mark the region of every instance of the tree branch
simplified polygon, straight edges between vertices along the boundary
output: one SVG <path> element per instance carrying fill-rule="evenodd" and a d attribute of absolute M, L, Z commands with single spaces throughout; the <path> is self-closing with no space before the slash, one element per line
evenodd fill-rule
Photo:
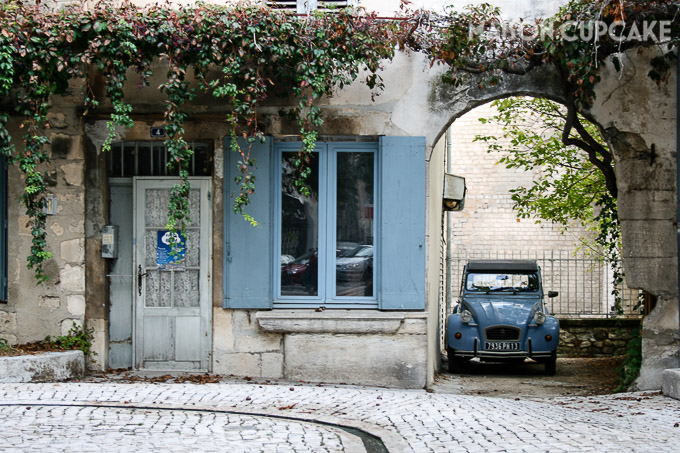
<path fill-rule="evenodd" d="M 573 96 L 570 96 L 567 106 L 567 120 L 562 135 L 562 141 L 565 145 L 578 147 L 587 153 L 589 161 L 599 169 L 604 174 L 607 191 L 616 199 L 618 192 L 616 177 L 612 163 L 613 161 L 612 155 L 589 134 L 578 118 L 577 110 L 573 101 Z M 577 133 L 581 136 L 581 139 L 571 137 L 571 129 L 576 129 Z"/>

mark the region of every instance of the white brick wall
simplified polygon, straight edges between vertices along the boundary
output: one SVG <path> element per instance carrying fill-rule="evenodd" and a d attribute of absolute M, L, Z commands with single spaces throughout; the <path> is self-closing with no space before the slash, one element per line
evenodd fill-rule
<path fill-rule="evenodd" d="M 578 238 L 587 233 L 581 228 L 575 227 L 562 235 L 559 228 L 548 223 L 537 224 L 533 219 L 518 219 L 513 207 L 513 202 L 509 191 L 520 186 L 529 187 L 538 173 L 506 168 L 503 164 L 497 163 L 503 154 L 496 152 L 488 153 L 486 142 L 473 142 L 476 135 L 492 135 L 502 137 L 502 129 L 496 124 L 482 124 L 478 119 L 493 116 L 494 110 L 489 103 L 473 110 L 455 121 L 452 125 L 452 173 L 466 178 L 467 193 L 464 211 L 450 214 L 454 252 L 467 251 L 514 251 L 526 253 L 548 250 L 573 250 L 578 244 Z"/>

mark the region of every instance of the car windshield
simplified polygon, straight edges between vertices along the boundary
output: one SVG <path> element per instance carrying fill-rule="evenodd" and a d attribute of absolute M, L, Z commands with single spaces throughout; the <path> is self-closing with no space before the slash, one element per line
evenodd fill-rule
<path fill-rule="evenodd" d="M 316 251 L 312 250 L 305 253 L 293 261 L 293 263 L 298 264 L 308 264 L 311 258 L 315 255 Z"/>
<path fill-rule="evenodd" d="M 369 257 L 373 256 L 373 246 L 359 246 L 345 255 L 347 257 Z"/>
<path fill-rule="evenodd" d="M 530 292 L 538 291 L 538 275 L 535 273 L 471 273 L 467 274 L 466 289 L 469 292 L 513 291 Z"/>

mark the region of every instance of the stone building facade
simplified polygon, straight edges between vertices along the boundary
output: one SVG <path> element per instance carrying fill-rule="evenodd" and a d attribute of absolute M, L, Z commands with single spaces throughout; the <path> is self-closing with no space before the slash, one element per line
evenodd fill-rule
<path fill-rule="evenodd" d="M 507 76 L 500 85 L 480 91 L 473 84 L 460 90 L 441 83 L 442 67 L 431 67 L 424 55 L 398 53 L 382 72 L 386 89 L 374 102 L 364 84 L 354 83 L 320 105 L 325 122 L 319 131 L 330 154 L 338 140 L 351 138 L 346 150 L 368 149 L 378 157 L 376 170 L 393 176 L 407 168 L 417 176 L 383 177 L 389 197 L 381 199 L 382 230 L 375 238 L 380 262 L 375 297 L 356 297 L 366 308 L 300 306 L 275 294 L 281 257 L 276 255 L 277 219 L 269 217 L 274 205 L 259 205 L 263 227 L 249 230 L 229 216 L 233 164 L 226 148 L 224 123 L 215 119 L 222 110 L 216 102 L 200 95 L 192 105 L 185 137 L 210 149 L 208 174 L 196 178 L 196 201 L 201 207 L 201 241 L 200 271 L 183 274 L 169 285 L 200 292 L 200 307 L 193 303 L 199 299 L 180 300 L 182 318 L 169 323 L 152 315 L 164 312 L 167 298 L 145 299 L 144 293 L 169 283 L 154 270 L 152 239 L 161 226 L 138 221 L 148 205 L 139 204 L 141 194 L 153 203 L 172 178 L 133 176 L 126 182 L 110 177 L 111 161 L 100 151 L 111 106 L 102 102 L 99 113 L 81 116 L 81 81 L 74 81 L 68 95 L 51 99 L 51 194 L 56 201 L 55 214 L 48 219 L 48 249 L 55 257 L 46 265 L 51 281 L 38 287 L 24 262 L 31 242 L 18 198 L 22 180 L 16 168 L 9 168 L 8 247 L 9 298 L 0 308 L 0 336 L 17 343 L 65 333 L 74 321 L 94 329 L 95 337 L 93 368 L 103 369 L 114 363 L 136 367 L 163 357 L 170 351 L 199 370 L 250 376 L 421 388 L 431 382 L 439 365 L 440 254 L 442 249 L 442 201 L 445 147 L 441 139 L 452 122 L 471 109 L 497 98 L 522 94 L 561 99 L 563 94 L 550 68 L 538 68 L 524 77 Z M 591 116 L 606 132 L 617 159 L 626 269 L 630 284 L 659 296 L 657 306 L 645 321 L 641 388 L 659 388 L 662 369 L 678 366 L 678 312 L 676 222 L 676 71 L 667 85 L 657 86 L 635 65 L 644 65 L 650 55 L 629 54 L 623 77 L 608 68 L 604 70 Z M 268 140 L 257 152 L 264 158 L 259 160 L 261 200 L 276 200 L 278 157 L 297 128 L 278 113 L 285 100 L 277 100 L 259 110 Z M 134 104 L 135 128 L 118 132 L 118 142 L 131 146 L 150 141 L 150 127 L 162 126 L 163 95 L 156 90 L 159 74 L 148 89 L 127 85 L 127 98 Z M 102 255 L 103 227 L 116 221 L 130 253 L 124 270 Z M 13 137 L 21 137 L 18 118 L 9 126 Z M 187 335 L 187 341 L 167 342 L 174 334 Z M 370 210 L 362 210 L 365 220 L 371 220 Z M 186 346 L 191 343 L 199 347 L 196 354 Z M 165 73 L 161 61 L 155 74 Z M 149 249 L 138 247 L 144 237 Z M 152 349 L 139 349 L 148 342 Z"/>

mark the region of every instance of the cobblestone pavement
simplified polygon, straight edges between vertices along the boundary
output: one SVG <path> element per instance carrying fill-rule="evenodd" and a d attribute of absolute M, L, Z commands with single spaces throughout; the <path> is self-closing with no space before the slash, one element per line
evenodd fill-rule
<path fill-rule="evenodd" d="M 241 384 L 153 384 L 66 383 L 62 384 L 5 384 L 0 389 L 0 451 L 142 451 L 309 452 L 364 452 L 360 438 L 331 425 L 357 428 L 380 437 L 389 452 L 506 451 L 589 451 L 677 452 L 680 442 L 680 401 L 664 397 L 657 393 L 634 393 L 592 397 L 575 397 L 538 400 L 493 398 L 433 393 L 417 390 L 398 390 L 371 388 Z"/>

